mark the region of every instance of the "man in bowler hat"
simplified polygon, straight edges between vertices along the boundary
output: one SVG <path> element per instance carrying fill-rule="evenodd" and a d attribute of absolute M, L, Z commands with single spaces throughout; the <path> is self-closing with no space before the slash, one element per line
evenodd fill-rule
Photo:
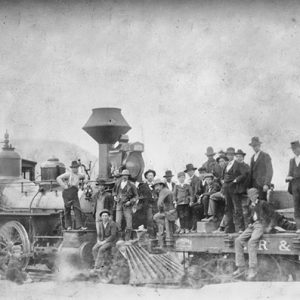
<path fill-rule="evenodd" d="M 259 137 L 253 137 L 249 145 L 253 148 L 254 152 L 255 152 L 251 159 L 250 166 L 250 175 L 249 188 L 253 187 L 258 189 L 260 199 L 267 200 L 267 192 L 270 188 L 271 183 L 273 175 L 273 170 L 272 163 L 270 155 L 266 153 L 261 150 L 261 146 L 262 142 L 259 139 Z"/>
<path fill-rule="evenodd" d="M 296 223 L 297 229 L 297 233 L 300 233 L 300 163 L 300 145 L 299 141 L 295 141 L 291 143 L 291 148 L 295 156 L 294 158 L 290 159 L 289 166 L 289 171 L 286 180 L 289 184 L 289 188 L 288 189 L 289 193 L 293 195 L 294 205 L 294 216 Z"/>
<path fill-rule="evenodd" d="M 167 170 L 165 173 L 165 175 L 163 177 L 165 178 L 166 186 L 170 191 L 174 192 L 175 184 L 172 180 L 172 179 L 174 175 L 173 175 L 171 170 Z"/>
<path fill-rule="evenodd" d="M 214 175 L 215 178 L 220 179 L 222 174 L 221 169 L 219 165 L 214 157 L 216 154 L 214 151 L 213 147 L 209 146 L 206 151 L 205 155 L 206 155 L 208 159 L 207 160 L 202 166 L 202 168 L 205 168 L 206 173 L 210 173 Z"/>

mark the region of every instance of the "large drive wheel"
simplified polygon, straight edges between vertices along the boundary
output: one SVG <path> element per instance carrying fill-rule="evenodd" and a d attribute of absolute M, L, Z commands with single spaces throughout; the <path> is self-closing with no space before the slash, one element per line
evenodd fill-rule
<path fill-rule="evenodd" d="M 3 225 L 0 229 L 0 254 L 2 259 L 9 257 L 9 253 L 11 250 L 12 246 L 16 245 L 20 245 L 22 249 L 23 254 L 22 263 L 22 268 L 26 268 L 29 262 L 30 256 L 30 242 L 26 231 L 22 224 L 16 221 L 9 221 Z"/>

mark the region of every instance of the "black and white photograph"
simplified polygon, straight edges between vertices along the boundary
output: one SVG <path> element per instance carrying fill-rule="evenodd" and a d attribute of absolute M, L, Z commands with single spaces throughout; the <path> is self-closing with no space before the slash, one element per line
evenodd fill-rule
<path fill-rule="evenodd" d="M 77 299 L 134 300 L 235 299 L 242 300 L 297 299 L 300 295 L 300 2 L 289 0 L 60 0 L 0 0 L 0 299 L 19 300 Z"/>

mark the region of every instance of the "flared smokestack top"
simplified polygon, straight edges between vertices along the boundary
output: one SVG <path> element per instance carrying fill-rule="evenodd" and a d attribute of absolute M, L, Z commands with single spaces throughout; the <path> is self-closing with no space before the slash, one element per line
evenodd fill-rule
<path fill-rule="evenodd" d="M 100 144 L 113 144 L 117 142 L 123 134 L 127 133 L 131 128 L 124 118 L 121 113 L 121 109 L 117 108 L 110 108 L 96 108 L 92 110 L 92 114 L 83 128 L 88 134 Z"/>

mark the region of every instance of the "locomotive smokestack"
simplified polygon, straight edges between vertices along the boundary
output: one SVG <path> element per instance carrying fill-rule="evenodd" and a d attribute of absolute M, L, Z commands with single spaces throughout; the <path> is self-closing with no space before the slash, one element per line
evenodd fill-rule
<path fill-rule="evenodd" d="M 92 114 L 83 128 L 92 138 L 96 140 L 99 145 L 99 177 L 104 178 L 108 178 L 108 153 L 109 145 L 116 143 L 120 138 L 124 134 L 128 132 L 131 128 L 124 118 L 121 113 L 121 109 L 117 108 L 96 108 L 92 110 Z"/>

